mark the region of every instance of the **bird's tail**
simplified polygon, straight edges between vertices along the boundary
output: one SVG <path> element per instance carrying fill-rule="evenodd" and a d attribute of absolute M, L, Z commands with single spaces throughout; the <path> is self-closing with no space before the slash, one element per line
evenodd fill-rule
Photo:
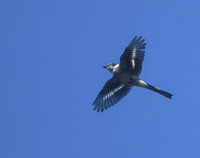
<path fill-rule="evenodd" d="M 144 82 L 145 81 L 140 80 L 139 81 L 136 85 L 137 86 L 146 88 L 158 93 L 170 99 L 171 99 L 173 95 L 171 93 L 164 91 L 149 84 Z"/>
<path fill-rule="evenodd" d="M 146 87 L 146 88 L 158 93 L 170 99 L 171 99 L 173 95 L 168 92 L 164 91 L 149 84 L 148 83 L 148 87 Z"/>

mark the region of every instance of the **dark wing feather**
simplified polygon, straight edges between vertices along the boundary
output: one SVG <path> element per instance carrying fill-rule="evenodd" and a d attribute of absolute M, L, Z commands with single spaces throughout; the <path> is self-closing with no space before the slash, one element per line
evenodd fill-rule
<path fill-rule="evenodd" d="M 136 36 L 126 48 L 123 54 L 121 55 L 120 60 L 120 71 L 129 71 L 134 75 L 139 75 L 141 73 L 142 69 L 142 63 L 144 59 L 145 51 L 146 42 L 145 44 L 144 41 L 146 40 L 142 39 L 142 37 L 141 35 L 138 39 L 137 36 Z"/>
<path fill-rule="evenodd" d="M 124 84 L 116 78 L 114 77 L 111 78 L 111 79 L 107 81 L 103 88 L 100 92 L 97 97 L 93 103 L 94 107 L 95 105 L 94 110 L 95 110 L 103 112 L 106 109 L 112 106 L 118 102 L 125 96 L 129 93 L 132 88 L 132 86 L 127 84 Z"/>

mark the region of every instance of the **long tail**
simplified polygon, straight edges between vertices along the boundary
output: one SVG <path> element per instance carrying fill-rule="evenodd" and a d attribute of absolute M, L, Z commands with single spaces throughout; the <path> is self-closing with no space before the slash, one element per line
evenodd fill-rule
<path fill-rule="evenodd" d="M 164 91 L 149 84 L 141 80 L 139 80 L 139 82 L 135 85 L 137 86 L 146 88 L 158 93 L 170 99 L 171 99 L 173 95 L 171 93 Z"/>
<path fill-rule="evenodd" d="M 172 99 L 172 95 L 173 96 L 171 93 L 161 90 L 160 89 L 153 86 L 149 84 L 148 83 L 148 87 L 146 87 L 146 88 L 158 93 L 170 99 Z"/>

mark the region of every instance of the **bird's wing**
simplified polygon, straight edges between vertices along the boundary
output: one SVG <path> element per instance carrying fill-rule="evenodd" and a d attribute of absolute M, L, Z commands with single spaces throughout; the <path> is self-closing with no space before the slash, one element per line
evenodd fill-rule
<path fill-rule="evenodd" d="M 127 84 L 124 84 L 115 77 L 112 77 L 111 79 L 107 81 L 103 88 L 98 95 L 93 103 L 94 107 L 95 105 L 94 110 L 95 110 L 103 112 L 104 110 L 112 106 L 118 102 L 125 96 L 127 95 L 132 88 L 132 86 Z"/>
<path fill-rule="evenodd" d="M 141 35 L 138 39 L 137 35 L 126 48 L 123 54 L 121 55 L 120 60 L 120 71 L 129 71 L 134 75 L 139 75 L 141 73 L 142 69 L 142 63 L 144 59 L 145 52 L 145 48 L 146 44 L 144 38 L 143 40 Z"/>

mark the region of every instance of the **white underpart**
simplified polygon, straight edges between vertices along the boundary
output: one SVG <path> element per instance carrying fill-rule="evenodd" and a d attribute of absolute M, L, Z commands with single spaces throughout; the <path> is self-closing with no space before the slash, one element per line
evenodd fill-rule
<path fill-rule="evenodd" d="M 135 85 L 139 87 L 144 87 L 144 88 L 148 87 L 148 84 L 142 80 L 138 80 Z"/>

